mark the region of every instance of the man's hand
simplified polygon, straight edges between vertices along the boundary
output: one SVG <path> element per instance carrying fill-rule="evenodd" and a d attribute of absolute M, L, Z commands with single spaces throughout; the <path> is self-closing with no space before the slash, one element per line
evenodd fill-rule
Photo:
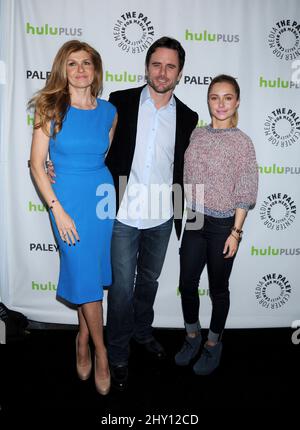
<path fill-rule="evenodd" d="M 48 178 L 50 182 L 51 183 L 55 183 L 55 182 L 54 178 L 56 177 L 55 173 L 54 166 L 53 162 L 50 160 L 48 161 L 46 161 L 46 171 Z"/>

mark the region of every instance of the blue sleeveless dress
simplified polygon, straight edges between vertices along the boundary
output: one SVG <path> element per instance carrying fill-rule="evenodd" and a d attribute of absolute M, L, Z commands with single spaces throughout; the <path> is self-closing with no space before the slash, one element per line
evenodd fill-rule
<path fill-rule="evenodd" d="M 50 138 L 50 157 L 54 164 L 56 176 L 53 186 L 54 191 L 63 208 L 71 217 L 74 221 L 81 241 L 71 246 L 61 240 L 53 215 L 50 210 L 50 216 L 55 236 L 59 246 L 60 256 L 60 269 L 57 295 L 70 303 L 79 304 L 102 300 L 103 296 L 103 287 L 111 284 L 110 244 L 115 213 L 115 194 L 112 177 L 105 163 L 105 154 L 109 145 L 109 134 L 116 111 L 115 107 L 109 102 L 97 98 L 97 107 L 92 110 L 83 110 L 70 106 L 65 118 L 62 129 L 57 135 L 55 139 Z"/>

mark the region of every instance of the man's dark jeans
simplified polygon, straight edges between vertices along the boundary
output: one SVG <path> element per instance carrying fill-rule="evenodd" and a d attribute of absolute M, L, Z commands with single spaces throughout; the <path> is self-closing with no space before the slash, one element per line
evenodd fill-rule
<path fill-rule="evenodd" d="M 133 336 L 140 344 L 152 340 L 152 324 L 154 317 L 153 307 L 158 285 L 157 279 L 159 278 L 164 261 L 173 223 L 173 217 L 171 219 L 159 226 L 142 230 L 128 226 L 116 220 L 114 226 L 111 246 L 113 283 L 108 290 L 107 331 L 109 361 L 111 365 L 127 365 L 129 354 L 129 341 Z"/>

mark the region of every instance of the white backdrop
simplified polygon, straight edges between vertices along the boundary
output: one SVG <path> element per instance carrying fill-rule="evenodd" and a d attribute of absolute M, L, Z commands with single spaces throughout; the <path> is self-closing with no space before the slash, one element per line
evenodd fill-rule
<path fill-rule="evenodd" d="M 58 274 L 59 257 L 50 227 L 48 215 L 33 186 L 27 166 L 31 141 L 33 114 L 26 111 L 26 103 L 33 93 L 44 85 L 54 57 L 58 49 L 65 41 L 75 38 L 88 42 L 101 53 L 104 63 L 104 87 L 103 98 L 107 99 L 110 91 L 143 84 L 145 54 L 151 43 L 164 34 L 179 39 L 186 51 L 186 63 L 181 81 L 176 90 L 176 95 L 200 114 L 199 127 L 209 122 L 206 100 L 207 87 L 212 77 L 220 73 L 231 74 L 237 78 L 241 87 L 240 128 L 250 135 L 255 145 L 260 171 L 259 193 L 256 208 L 250 212 L 245 224 L 244 235 L 231 277 L 231 306 L 227 327 L 257 327 L 288 326 L 300 316 L 299 259 L 300 254 L 299 233 L 299 209 L 300 80 L 300 0 L 163 0 L 84 0 L 1 0 L 1 66 L 0 70 L 1 108 L 1 221 L 1 271 L 0 298 L 10 308 L 21 311 L 33 320 L 44 322 L 76 323 L 76 313 L 58 302 L 55 297 Z M 173 232 L 155 305 L 155 327 L 183 327 L 180 299 L 177 293 L 179 268 L 178 259 L 178 243 Z M 210 312 L 207 277 L 204 273 L 199 286 L 201 298 L 201 322 L 204 327 L 209 324 Z"/>

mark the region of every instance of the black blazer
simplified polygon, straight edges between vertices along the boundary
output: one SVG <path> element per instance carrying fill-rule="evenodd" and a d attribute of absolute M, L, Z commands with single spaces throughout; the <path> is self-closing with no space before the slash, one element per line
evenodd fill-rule
<path fill-rule="evenodd" d="M 106 158 L 106 163 L 113 177 L 117 195 L 117 211 L 121 201 L 125 190 L 119 190 L 119 176 L 124 176 L 128 179 L 131 169 L 135 149 L 140 96 L 144 86 L 141 87 L 125 90 L 117 91 L 110 94 L 109 101 L 116 107 L 118 115 L 118 121 L 113 140 Z M 182 188 L 182 196 L 181 203 L 182 207 L 181 216 L 183 212 L 183 203 L 184 199 L 183 186 L 183 176 L 184 154 L 186 149 L 189 144 L 189 138 L 198 121 L 198 114 L 190 109 L 175 96 L 176 104 L 176 124 L 175 147 L 174 159 L 173 184 L 179 184 Z M 182 219 L 174 219 L 175 226 L 177 237 L 180 237 L 182 225 Z M 174 204 L 174 194 L 173 196 L 173 206 Z"/>

